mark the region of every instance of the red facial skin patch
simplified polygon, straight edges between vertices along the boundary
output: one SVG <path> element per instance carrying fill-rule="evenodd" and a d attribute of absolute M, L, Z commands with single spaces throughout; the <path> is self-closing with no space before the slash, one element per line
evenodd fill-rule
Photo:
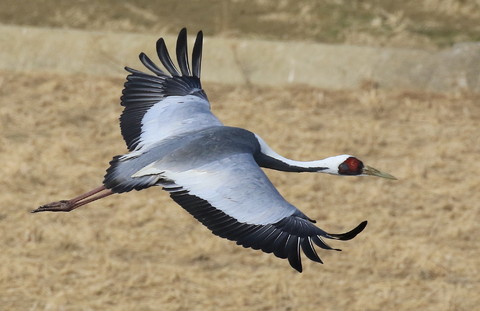
<path fill-rule="evenodd" d="M 348 157 L 343 163 L 339 165 L 338 170 L 339 174 L 344 175 L 359 175 L 361 174 L 364 167 L 363 163 L 361 161 L 354 157 Z"/>

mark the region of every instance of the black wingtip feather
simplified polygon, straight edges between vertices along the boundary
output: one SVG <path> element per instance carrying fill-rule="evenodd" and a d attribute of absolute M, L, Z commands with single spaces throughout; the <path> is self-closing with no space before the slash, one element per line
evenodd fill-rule
<path fill-rule="evenodd" d="M 176 48 L 176 51 L 177 59 L 182 75 L 187 76 L 191 76 L 188 60 L 187 36 L 187 31 L 184 27 L 180 32 L 178 36 Z"/>
<path fill-rule="evenodd" d="M 310 237 L 305 237 L 301 242 L 301 246 L 306 256 L 311 260 L 316 262 L 323 263 L 323 262 L 319 257 L 315 250 Z"/>
<path fill-rule="evenodd" d="M 203 32 L 199 31 L 196 38 L 193 49 L 192 56 L 192 68 L 193 76 L 199 78 L 200 78 L 201 72 L 201 60 L 202 56 L 203 36 Z"/>
<path fill-rule="evenodd" d="M 303 271 L 302 267 L 300 251 L 300 238 L 296 236 L 290 236 L 285 246 L 285 249 L 288 254 L 288 260 L 291 266 L 300 273 Z"/>
<path fill-rule="evenodd" d="M 180 76 L 180 74 L 171 59 L 166 46 L 165 42 L 163 38 L 160 38 L 157 42 L 156 47 L 158 56 L 163 65 L 168 71 L 172 76 Z"/>
<path fill-rule="evenodd" d="M 148 69 L 154 73 L 159 76 L 163 76 L 166 74 L 161 69 L 157 67 L 154 63 L 146 54 L 142 52 L 142 53 L 139 54 L 139 58 L 143 65 L 148 68 Z"/>
<path fill-rule="evenodd" d="M 288 241 L 290 234 L 285 232 L 281 232 L 279 236 L 277 237 L 273 243 L 273 247 L 274 251 L 273 250 L 274 255 L 280 258 L 285 259 L 288 257 L 288 253 L 285 246 Z"/>
<path fill-rule="evenodd" d="M 312 236 L 311 238 L 314 243 L 321 248 L 328 250 L 335 250 L 340 251 L 340 249 L 337 249 L 333 248 L 329 245 L 319 236 Z"/>
<path fill-rule="evenodd" d="M 352 239 L 361 232 L 363 231 L 366 226 L 368 222 L 367 221 L 363 221 L 356 227 L 350 231 L 344 233 L 336 234 L 329 234 L 329 237 L 334 239 L 341 240 L 348 240 Z"/>

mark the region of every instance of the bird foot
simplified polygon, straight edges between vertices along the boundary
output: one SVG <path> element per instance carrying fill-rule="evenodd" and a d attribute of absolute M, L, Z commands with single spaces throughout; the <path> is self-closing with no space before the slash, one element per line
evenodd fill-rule
<path fill-rule="evenodd" d="M 41 206 L 30 212 L 35 213 L 48 211 L 55 212 L 68 212 L 74 209 L 74 205 L 76 205 L 70 200 L 62 200 L 60 201 L 52 202 Z"/>

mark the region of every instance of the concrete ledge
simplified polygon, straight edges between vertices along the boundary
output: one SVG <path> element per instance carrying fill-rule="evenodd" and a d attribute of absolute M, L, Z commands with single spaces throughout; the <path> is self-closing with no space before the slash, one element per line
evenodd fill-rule
<path fill-rule="evenodd" d="M 272 85 L 303 84 L 316 87 L 332 89 L 356 88 L 366 81 L 375 83 L 384 88 L 441 92 L 449 92 L 461 90 L 480 92 L 480 43 L 464 43 L 442 51 L 437 52 L 409 49 L 380 48 L 297 42 L 283 42 L 213 38 L 206 34 L 202 70 L 203 81 L 232 84 L 251 83 L 257 85 Z M 159 36 L 129 33 L 113 33 L 0 25 L 0 69 L 21 72 L 52 72 L 68 74 L 76 74 L 80 73 L 109 76 L 125 76 L 124 65 L 142 69 L 138 57 L 139 52 L 143 51 L 155 59 L 155 43 Z M 176 38 L 172 36 L 164 36 L 173 54 Z M 198 30 L 191 29 L 191 36 Z"/>

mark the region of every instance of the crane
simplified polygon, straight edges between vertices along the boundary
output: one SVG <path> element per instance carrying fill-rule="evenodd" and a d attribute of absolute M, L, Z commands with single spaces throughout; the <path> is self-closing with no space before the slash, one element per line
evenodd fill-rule
<path fill-rule="evenodd" d="M 112 195 L 159 186 L 168 192 L 171 198 L 216 235 L 234 241 L 246 248 L 258 249 L 284 259 L 297 271 L 302 272 L 301 251 L 312 261 L 323 263 L 315 249 L 314 245 L 327 250 L 337 250 L 326 244 L 325 239 L 350 240 L 365 228 L 367 221 L 363 221 L 351 231 L 339 234 L 329 233 L 316 226 L 314 221 L 282 197 L 261 168 L 265 168 L 288 172 L 314 172 L 345 176 L 374 176 L 392 179 L 396 177 L 368 166 L 352 155 L 340 155 L 314 161 L 295 161 L 281 156 L 270 148 L 266 142 L 256 134 L 245 129 L 226 126 L 211 112 L 209 101 L 200 81 L 203 33 L 198 31 L 193 48 L 191 66 L 188 57 L 187 32 L 184 27 L 179 33 L 176 45 L 177 68 L 171 58 L 163 38 L 158 39 L 156 46 L 159 59 L 165 69 L 160 69 L 144 52 L 139 55 L 140 60 L 151 73 L 147 73 L 125 66 L 128 72 L 121 99 L 121 105 L 125 107 L 120 117 L 121 133 L 129 150 L 126 154 L 113 157 L 101 186 L 72 199 L 58 201 L 40 206 L 31 212 L 68 212 L 93 201 Z"/>

